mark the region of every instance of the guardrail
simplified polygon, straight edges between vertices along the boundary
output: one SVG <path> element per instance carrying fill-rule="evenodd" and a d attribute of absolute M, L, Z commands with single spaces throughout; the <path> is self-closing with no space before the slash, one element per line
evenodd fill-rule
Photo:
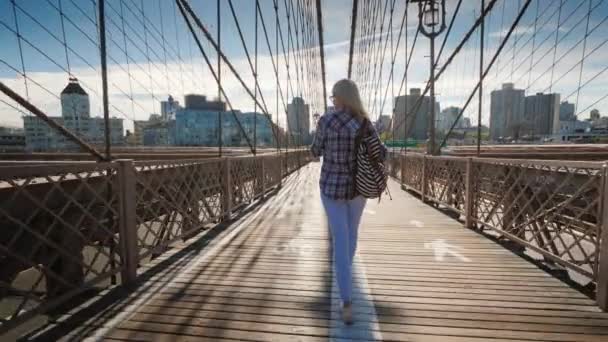
<path fill-rule="evenodd" d="M 199 160 L 147 161 L 118 160 L 105 163 L 9 163 L 0 165 L 0 314 L 0 334 L 37 315 L 57 310 L 84 292 L 119 284 L 131 284 L 136 280 L 138 267 L 165 251 L 171 243 L 191 237 L 206 228 L 230 219 L 235 214 L 281 185 L 282 178 L 311 161 L 308 151 L 291 151 L 287 153 L 203 159 Z"/>
<path fill-rule="evenodd" d="M 467 227 L 479 229 L 487 228 L 520 245 L 541 254 L 546 260 L 555 262 L 590 278 L 596 284 L 596 298 L 599 306 L 604 310 L 608 309 L 608 171 L 606 164 L 598 162 L 555 161 L 510 159 L 495 159 L 437 156 L 408 153 L 407 155 L 391 154 L 388 164 L 390 174 L 409 190 L 418 193 L 424 201 L 440 204 L 462 215 Z"/>

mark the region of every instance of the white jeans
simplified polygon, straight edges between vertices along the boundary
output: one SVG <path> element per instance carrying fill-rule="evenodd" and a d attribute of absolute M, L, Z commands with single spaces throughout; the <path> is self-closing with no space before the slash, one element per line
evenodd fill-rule
<path fill-rule="evenodd" d="M 344 302 L 350 302 L 352 298 L 352 263 L 356 250 L 359 224 L 366 201 L 365 197 L 359 196 L 351 200 L 336 200 L 329 198 L 322 194 L 321 199 L 327 215 L 329 226 L 332 236 L 333 257 L 336 277 L 341 297 Z"/>

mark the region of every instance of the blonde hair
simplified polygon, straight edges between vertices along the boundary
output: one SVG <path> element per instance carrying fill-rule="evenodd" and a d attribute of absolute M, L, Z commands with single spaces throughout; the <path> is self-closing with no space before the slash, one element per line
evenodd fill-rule
<path fill-rule="evenodd" d="M 355 117 L 361 120 L 369 117 L 366 111 L 363 107 L 358 88 L 356 84 L 352 80 L 346 79 L 342 79 L 335 83 L 332 89 L 332 96 L 339 98 Z"/>

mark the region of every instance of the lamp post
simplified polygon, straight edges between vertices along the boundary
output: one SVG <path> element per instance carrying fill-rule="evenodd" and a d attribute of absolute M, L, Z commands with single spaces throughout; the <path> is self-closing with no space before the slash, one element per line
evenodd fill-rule
<path fill-rule="evenodd" d="M 430 111 L 428 121 L 429 126 L 427 136 L 428 134 L 427 154 L 436 154 L 435 143 L 435 55 L 435 38 L 444 31 L 446 27 L 445 18 L 445 0 L 412 0 L 411 3 L 418 3 L 419 11 L 419 28 L 421 33 L 425 36 L 430 39 L 430 74 L 429 78 L 430 84 Z"/>

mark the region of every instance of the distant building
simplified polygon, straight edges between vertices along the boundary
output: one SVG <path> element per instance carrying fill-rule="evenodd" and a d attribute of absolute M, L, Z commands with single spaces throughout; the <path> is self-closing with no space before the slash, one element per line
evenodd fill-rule
<path fill-rule="evenodd" d="M 592 109 L 590 112 L 590 118 L 592 121 L 599 120 L 600 118 L 600 114 L 599 110 L 595 109 Z"/>
<path fill-rule="evenodd" d="M 243 146 L 247 144 L 247 139 L 239 127 L 237 119 L 253 145 L 254 127 L 256 132 L 257 146 L 268 146 L 273 144 L 273 125 L 266 116 L 260 113 L 243 113 L 237 110 L 234 112 L 225 110 L 225 103 L 214 101 L 206 102 L 206 97 L 201 95 L 189 95 L 186 101 L 186 107 L 176 110 L 174 126 L 168 128 L 169 139 L 172 144 L 183 146 L 218 146 L 219 127 L 218 123 L 221 116 L 222 146 Z M 156 135 L 148 133 L 150 142 L 163 136 L 156 126 Z M 146 129 L 147 133 L 151 129 Z"/>
<path fill-rule="evenodd" d="M 399 96 L 395 98 L 395 110 L 393 123 L 395 126 L 395 139 L 401 140 L 405 139 L 405 132 L 406 128 L 409 132 L 408 139 L 427 140 L 428 130 L 428 120 L 431 108 L 429 96 L 424 96 L 421 100 L 417 111 L 414 113 L 415 106 L 422 95 L 420 88 L 412 88 L 409 95 Z M 440 112 L 440 108 L 439 103 L 435 102 L 436 119 Z"/>
<path fill-rule="evenodd" d="M 463 129 L 471 127 L 470 119 L 463 116 L 458 117 L 462 109 L 458 107 L 451 106 L 446 108 L 440 112 L 438 117 L 436 130 L 441 132 L 442 131 L 444 132 L 449 130 L 457 119 L 459 120 L 454 127 L 456 129 Z"/>
<path fill-rule="evenodd" d="M 161 101 L 161 119 L 164 121 L 169 121 L 174 120 L 175 116 L 175 112 L 180 108 L 180 106 L 179 102 L 174 100 L 174 99 L 170 94 L 167 101 Z"/>
<path fill-rule="evenodd" d="M 505 83 L 500 90 L 491 91 L 490 118 L 490 138 L 493 140 L 508 138 L 517 140 L 520 136 L 524 127 L 525 99 L 523 89 L 515 89 L 513 83 Z"/>
<path fill-rule="evenodd" d="M 560 121 L 574 121 L 576 120 L 575 109 L 575 105 L 572 103 L 567 102 L 569 101 L 565 101 L 560 104 L 560 108 L 559 113 Z"/>
<path fill-rule="evenodd" d="M 51 117 L 49 118 L 64 126 L 69 130 L 87 142 L 94 145 L 101 145 L 105 143 L 105 123 L 103 118 L 96 117 L 90 118 L 90 107 L 89 96 L 79 84 L 76 78 L 70 78 L 68 84 L 61 93 L 62 117 Z M 35 116 L 23 116 L 26 145 L 26 149 L 30 151 L 48 151 L 77 150 L 78 146 L 47 125 L 44 121 Z M 112 145 L 124 145 L 123 126 L 123 120 L 116 118 L 110 118 L 110 141 Z"/>
<path fill-rule="evenodd" d="M 391 121 L 392 123 L 392 119 L 390 115 L 380 115 L 377 121 L 376 122 L 375 127 L 379 135 L 380 134 L 390 131 L 392 126 Z"/>
<path fill-rule="evenodd" d="M 561 107 L 559 94 L 548 94 L 538 93 L 535 95 L 525 97 L 524 127 L 522 129 L 522 133 L 532 136 L 546 136 L 551 135 L 560 131 L 560 111 Z"/>
<path fill-rule="evenodd" d="M 150 114 L 148 120 L 134 120 L 134 129 L 133 136 L 129 144 L 138 146 L 147 145 L 153 145 L 149 139 L 147 144 L 144 137 L 146 129 L 150 126 L 160 127 L 158 125 L 165 122 L 165 127 L 169 123 L 174 121 L 174 117 L 175 113 L 171 113 L 169 116 L 161 114 Z M 172 118 L 170 120 L 165 118 Z"/>
<path fill-rule="evenodd" d="M 131 145 L 140 146 L 144 145 L 144 129 L 149 125 L 149 121 L 147 120 L 135 120 L 134 123 L 134 128 L 132 136 L 131 141 L 127 142 Z"/>
<path fill-rule="evenodd" d="M 18 128 L 0 127 L 0 152 L 23 152 L 25 149 L 25 137 L 24 130 Z"/>
<path fill-rule="evenodd" d="M 156 122 L 150 122 L 143 130 L 143 146 L 166 146 L 174 144 L 174 133 L 173 129 L 174 121 L 160 121 Z"/>
<path fill-rule="evenodd" d="M 287 124 L 288 130 L 291 135 L 290 139 L 294 139 L 293 143 L 300 144 L 308 144 L 310 139 L 310 108 L 301 97 L 294 97 L 291 104 L 288 104 L 287 115 Z"/>
<path fill-rule="evenodd" d="M 206 96 L 202 95 L 194 94 L 185 95 L 185 108 L 190 109 L 199 110 L 216 111 L 226 111 L 226 103 L 218 100 L 210 101 L 207 100 Z"/>
<path fill-rule="evenodd" d="M 594 130 L 608 130 L 608 117 L 599 117 L 594 120 L 591 121 L 591 129 Z"/>
<path fill-rule="evenodd" d="M 217 111 L 202 110 L 186 108 L 182 108 L 176 112 L 175 123 L 175 144 L 181 146 L 218 146 L 218 133 L 219 135 L 218 122 L 219 117 Z M 223 145 L 232 140 L 231 136 L 233 133 L 226 126 L 226 121 L 229 115 L 224 112 L 220 112 L 222 120 L 222 125 Z"/>
<path fill-rule="evenodd" d="M 591 129 L 591 123 L 588 121 L 581 121 L 575 120 L 573 121 L 560 121 L 560 125 L 558 134 L 567 134 L 580 133 L 589 132 Z"/>
<path fill-rule="evenodd" d="M 259 147 L 272 146 L 274 142 L 273 128 L 273 124 L 264 114 L 251 112 L 241 113 L 239 117 L 239 121 L 240 121 L 251 140 L 253 140 L 254 133 L 254 128 L 255 126 L 257 144 L 255 144 Z M 242 146 L 247 142 L 243 141 L 242 140 Z"/>

